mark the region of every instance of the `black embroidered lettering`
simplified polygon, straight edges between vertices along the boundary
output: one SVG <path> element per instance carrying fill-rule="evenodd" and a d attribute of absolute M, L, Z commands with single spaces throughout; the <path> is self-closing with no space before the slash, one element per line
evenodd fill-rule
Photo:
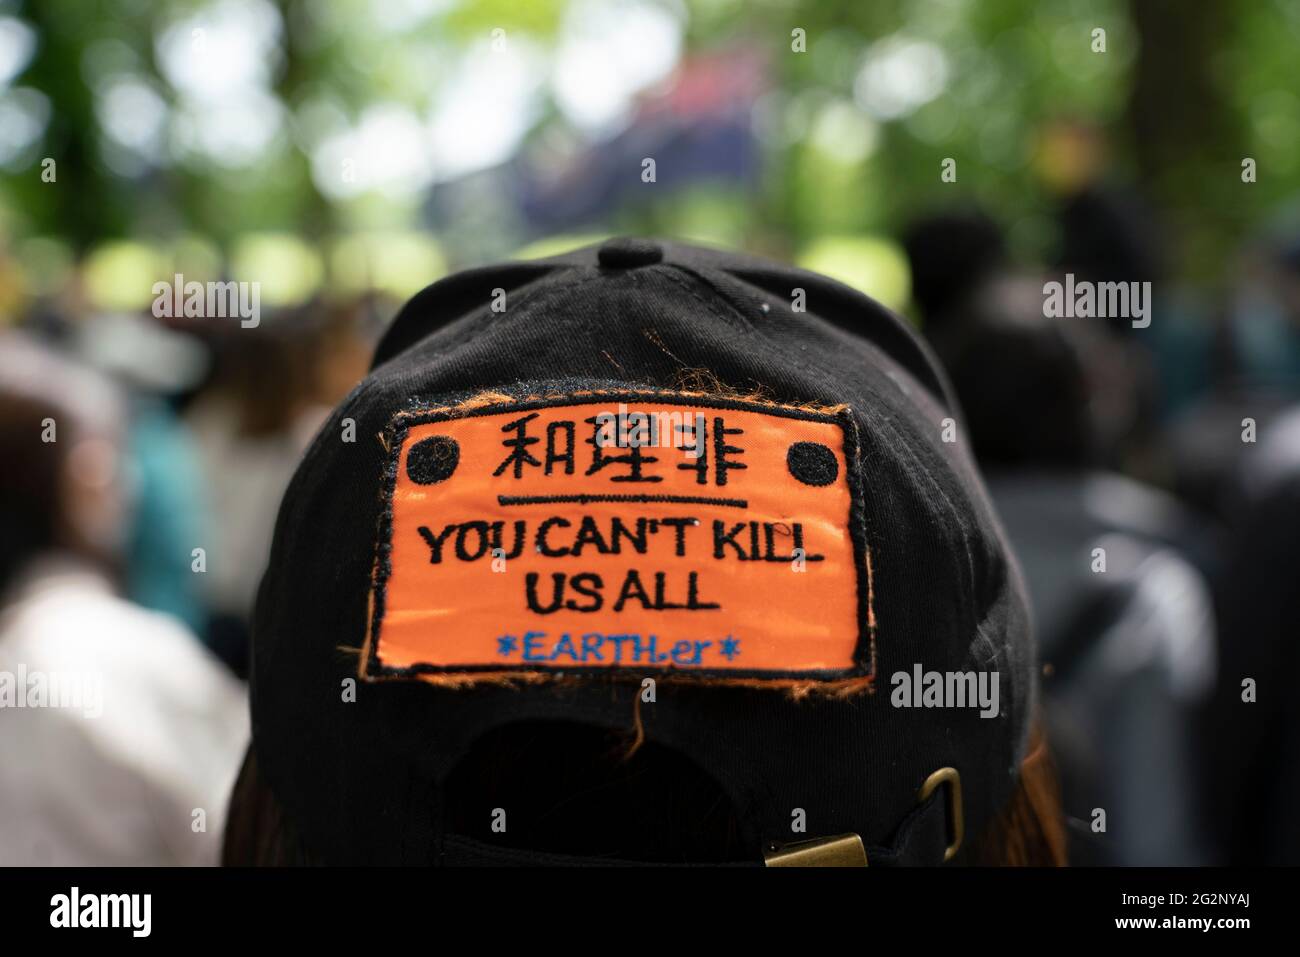
<path fill-rule="evenodd" d="M 633 598 L 639 600 L 643 608 L 651 608 L 650 599 L 645 590 L 638 573 L 634 568 L 628 571 L 618 597 L 613 607 L 613 611 L 618 612 L 622 611 L 627 601 Z"/>
<path fill-rule="evenodd" d="M 657 462 L 659 458 L 644 454 L 642 446 L 638 445 L 629 447 L 627 453 L 622 455 L 607 455 L 603 450 L 602 431 L 605 427 L 599 417 L 591 417 L 583 421 L 594 426 L 592 438 L 584 440 L 593 448 L 592 463 L 585 474 L 589 476 L 595 474 L 612 465 L 626 466 L 628 470 L 627 474 L 610 476 L 610 482 L 661 482 L 663 477 L 642 474 L 644 465 Z"/>
<path fill-rule="evenodd" d="M 744 448 L 727 444 L 725 436 L 743 434 L 744 430 L 739 428 L 726 428 L 724 417 L 714 416 L 712 424 L 712 459 L 715 483 L 720 486 L 726 485 L 728 471 L 747 469 L 747 465 L 734 461 L 732 456 L 744 454 Z M 681 425 L 678 430 L 692 435 L 699 454 L 690 462 L 677 464 L 679 470 L 695 471 L 696 484 L 707 484 L 710 460 L 707 438 L 698 434 L 699 426 Z"/>
<path fill-rule="evenodd" d="M 736 523 L 728 532 L 724 521 L 715 519 L 713 523 L 714 559 L 720 559 L 725 558 L 724 547 L 730 545 L 741 560 L 748 560 L 743 548 L 736 542 L 736 535 L 745 528 L 746 523 Z"/>
<path fill-rule="evenodd" d="M 546 456 L 544 474 L 551 475 L 555 464 L 564 464 L 564 474 L 573 474 L 575 467 L 574 456 L 575 434 L 575 422 L 567 420 L 561 420 L 548 424 L 547 429 Z M 565 443 L 563 451 L 557 451 L 556 437 L 561 434 L 565 435 Z"/>
<path fill-rule="evenodd" d="M 485 554 L 489 546 L 487 522 L 479 520 L 466 523 L 461 525 L 456 540 L 456 554 L 458 559 L 468 562 L 477 560 Z M 479 536 L 475 551 L 471 554 L 466 547 L 467 536 L 471 532 L 475 532 Z"/>
<path fill-rule="evenodd" d="M 458 526 L 455 524 L 448 524 L 440 535 L 435 536 L 427 526 L 419 526 L 418 531 L 429 547 L 431 552 L 430 564 L 441 564 L 442 556 L 442 546 L 448 536 Z"/>
<path fill-rule="evenodd" d="M 803 536 L 802 523 L 797 522 L 793 524 L 793 534 L 794 548 L 796 552 L 805 551 L 804 547 Z M 824 560 L 824 555 L 820 554 L 807 553 L 803 555 L 805 561 L 811 562 Z"/>
<path fill-rule="evenodd" d="M 675 554 L 679 557 L 685 556 L 685 531 L 687 527 L 691 527 L 698 523 L 696 519 L 688 518 L 667 518 L 659 520 L 662 525 L 674 528 L 675 532 Z"/>
<path fill-rule="evenodd" d="M 552 573 L 552 599 L 550 604 L 544 608 L 538 601 L 536 591 L 540 575 L 536 572 L 529 572 L 525 578 L 527 606 L 530 610 L 539 614 L 550 614 L 559 610 L 562 606 L 565 577 L 563 573 Z"/>
<path fill-rule="evenodd" d="M 645 554 L 647 547 L 647 529 L 649 525 L 656 524 L 643 517 L 636 519 L 636 532 L 629 531 L 623 520 L 617 516 L 612 519 L 611 532 L 611 549 L 614 554 L 621 554 L 621 540 L 626 538 L 637 554 Z"/>
<path fill-rule="evenodd" d="M 584 547 L 588 545 L 594 545 L 598 552 L 606 555 L 610 550 L 600 532 L 595 520 L 592 516 L 588 515 L 583 517 L 580 528 L 571 551 L 572 556 L 580 556 Z"/>
<path fill-rule="evenodd" d="M 492 523 L 492 548 L 494 552 L 494 556 L 513 560 L 521 555 L 526 541 L 526 521 L 517 519 L 514 523 L 514 543 L 510 551 L 499 556 L 495 556 L 496 551 L 503 550 L 503 521 L 496 521 Z"/>
<path fill-rule="evenodd" d="M 688 574 L 688 597 L 686 607 L 691 610 L 717 609 L 721 607 L 719 603 L 700 602 L 698 595 L 698 573 L 693 571 Z"/>
<path fill-rule="evenodd" d="M 557 516 L 549 518 L 542 522 L 538 529 L 536 539 L 538 552 L 547 557 L 561 557 L 569 554 L 570 549 L 566 547 L 558 549 L 552 548 L 547 541 L 547 535 L 552 527 L 570 527 L 571 523 L 566 519 Z"/>
<path fill-rule="evenodd" d="M 521 478 L 524 464 L 537 466 L 542 463 L 528 451 L 528 446 L 538 443 L 541 439 L 526 436 L 527 424 L 537 418 L 539 413 L 533 412 L 501 426 L 501 432 L 515 432 L 516 436 L 511 439 L 502 440 L 502 445 L 511 448 L 511 452 L 493 472 L 493 476 L 500 476 L 508 467 L 513 466 L 513 475 L 516 479 Z"/>
<path fill-rule="evenodd" d="M 599 611 L 603 604 L 603 597 L 602 593 L 603 583 L 600 575 L 592 573 L 582 573 L 571 578 L 569 583 L 572 590 L 584 596 L 588 597 L 593 600 L 587 605 L 579 605 L 571 599 L 565 603 L 565 607 L 572 611 L 586 613 Z"/>

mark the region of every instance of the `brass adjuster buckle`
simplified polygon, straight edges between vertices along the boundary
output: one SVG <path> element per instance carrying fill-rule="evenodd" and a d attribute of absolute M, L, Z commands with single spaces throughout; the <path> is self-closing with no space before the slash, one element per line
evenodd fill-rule
<path fill-rule="evenodd" d="M 764 858 L 766 867 L 868 867 L 867 854 L 861 838 L 856 832 L 827 838 L 811 840 L 772 848 L 765 852 Z"/>
<path fill-rule="evenodd" d="M 917 801 L 919 805 L 925 803 L 937 788 L 944 784 L 948 784 L 947 799 L 947 837 L 948 843 L 943 857 L 944 862 L 951 860 L 957 853 L 962 843 L 964 835 L 964 821 L 961 785 L 959 772 L 953 767 L 944 767 L 934 772 L 928 777 L 919 790 Z"/>

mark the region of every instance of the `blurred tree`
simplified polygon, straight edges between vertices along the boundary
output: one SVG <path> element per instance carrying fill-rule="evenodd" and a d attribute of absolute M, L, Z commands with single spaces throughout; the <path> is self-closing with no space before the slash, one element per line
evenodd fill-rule
<path fill-rule="evenodd" d="M 1221 276 L 1234 248 L 1300 186 L 1300 99 L 1291 81 L 1300 35 L 1300 5 L 1282 0 L 1245 4 L 1208 0 L 1191 13 L 1172 0 L 880 0 L 804 0 L 794 3 L 746 0 L 599 0 L 626 13 L 652 6 L 679 24 L 685 63 L 740 52 L 765 64 L 765 89 L 754 95 L 754 126 L 763 165 L 758 179 L 701 180 L 657 201 L 611 206 L 579 229 L 675 232 L 792 255 L 826 236 L 896 234 L 907 221 L 930 209 L 979 203 L 1005 225 L 1013 254 L 1037 260 L 1050 255 L 1055 197 L 1043 174 L 1044 132 L 1063 119 L 1088 125 L 1107 142 L 1110 175 L 1136 184 L 1184 239 L 1180 275 L 1199 281 Z M 483 98 L 493 78 L 513 69 L 536 94 L 526 106 L 486 99 L 474 109 L 491 121 L 518 110 L 530 129 L 514 143 L 514 160 L 541 176 L 556 175 L 585 150 L 599 153 L 612 131 L 575 122 L 556 87 L 558 60 L 593 19 L 591 0 L 468 0 L 438 3 L 286 0 L 11 0 L 0 12 L 35 31 L 36 53 L 0 93 L 36 90 L 48 101 L 48 121 L 38 142 L 0 168 L 0 231 L 61 237 L 80 251 L 114 236 L 169 240 L 187 232 L 211 239 L 225 252 L 248 232 L 293 232 L 313 242 L 356 231 L 418 228 L 429 214 L 428 194 L 447 178 L 434 164 L 433 131 L 469 93 Z M 481 241 L 448 244 L 452 267 L 532 239 L 521 224 L 513 165 L 460 213 Z M 123 71 L 161 105 L 158 142 L 130 155 L 105 128 L 105 82 Z M 402 149 L 415 154 L 381 186 L 340 189 L 339 150 L 379 150 L 390 166 Z M 221 59 L 195 67 L 197 51 L 176 46 L 214 17 L 260 33 L 223 50 Z M 251 101 L 222 100 L 222 85 L 237 66 L 261 83 Z M 1246 155 L 1259 160 L 1259 182 L 1244 190 L 1238 171 Z M 483 137 L 472 113 L 439 135 Z M 48 155 L 58 162 L 58 189 L 41 184 L 39 161 Z M 591 88 L 625 67 L 616 59 L 592 66 Z M 250 129 L 262 136 L 253 156 L 234 148 Z M 394 122 L 409 127 L 401 147 L 391 145 Z M 1098 28 L 1107 31 L 1106 51 L 1093 48 Z M 104 72 L 105 50 L 122 62 Z"/>

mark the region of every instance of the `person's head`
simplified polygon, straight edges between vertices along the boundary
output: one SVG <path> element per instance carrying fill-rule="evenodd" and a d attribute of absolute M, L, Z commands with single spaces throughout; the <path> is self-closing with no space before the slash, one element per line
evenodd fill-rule
<path fill-rule="evenodd" d="M 921 311 L 927 332 L 941 325 L 954 309 L 977 287 L 1006 268 L 1007 256 L 1003 231 L 996 221 L 980 209 L 952 209 L 918 218 L 905 229 L 903 239 L 912 278 L 912 295 Z"/>
<path fill-rule="evenodd" d="M 100 562 L 110 561 L 121 544 L 126 516 L 121 449 L 123 421 L 119 396 L 107 380 L 18 332 L 0 333 L 0 460 L 6 464 L 0 471 L 0 591 L 28 562 L 46 553 L 61 552 Z"/>
<path fill-rule="evenodd" d="M 942 438 L 956 408 L 941 372 L 908 326 L 867 298 L 822 277 L 737 255 L 672 244 L 616 241 L 551 260 L 476 270 L 434 284 L 405 307 L 379 346 L 371 374 L 323 427 L 286 493 L 254 619 L 252 685 L 254 740 L 230 810 L 226 863 L 582 863 L 591 861 L 772 864 L 845 855 L 876 864 L 1059 862 L 1062 843 L 1044 746 L 1032 730 L 1037 683 L 1024 590 L 967 449 Z M 803 289 L 807 313 L 783 298 L 791 287 Z"/>
<path fill-rule="evenodd" d="M 1125 345 L 1085 324 L 1094 320 L 1061 320 L 1043 316 L 1043 283 L 1037 279 L 1008 277 L 982 285 L 930 340 L 949 375 L 966 416 L 966 429 L 978 460 L 985 469 L 1022 469 L 1080 470 L 1100 466 L 1110 458 L 1121 438 L 1132 430 L 1139 403 L 1136 373 Z"/>
<path fill-rule="evenodd" d="M 1300 229 L 1292 213 L 1260 239 L 1248 245 L 1243 253 L 1241 277 L 1234 294 L 1228 330 L 1225 368 L 1233 389 L 1257 392 L 1269 391 L 1292 396 L 1300 393 Z"/>
<path fill-rule="evenodd" d="M 337 302 L 318 297 L 302 305 L 275 310 L 255 328 L 243 329 L 237 324 L 226 326 L 207 326 L 197 330 L 214 358 L 210 374 L 201 392 L 218 397 L 235 410 L 238 433 L 252 441 L 292 430 L 302 413 L 310 409 L 331 406 L 342 398 L 366 372 L 372 340 L 368 302 L 362 299 Z"/>

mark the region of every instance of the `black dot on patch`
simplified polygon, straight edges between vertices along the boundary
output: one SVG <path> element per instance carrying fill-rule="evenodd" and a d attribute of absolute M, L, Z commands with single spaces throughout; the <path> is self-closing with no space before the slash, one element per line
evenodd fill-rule
<path fill-rule="evenodd" d="M 838 476 L 838 464 L 834 452 L 828 447 L 822 444 L 813 442 L 797 442 L 790 446 L 787 456 L 787 465 L 790 472 L 801 483 L 812 486 L 826 486 L 832 484 Z"/>
<path fill-rule="evenodd" d="M 410 479 L 417 484 L 426 485 L 438 483 L 451 476 L 459 463 L 459 445 L 454 439 L 444 436 L 435 436 L 420 441 L 410 448 L 407 456 L 406 470 Z"/>

